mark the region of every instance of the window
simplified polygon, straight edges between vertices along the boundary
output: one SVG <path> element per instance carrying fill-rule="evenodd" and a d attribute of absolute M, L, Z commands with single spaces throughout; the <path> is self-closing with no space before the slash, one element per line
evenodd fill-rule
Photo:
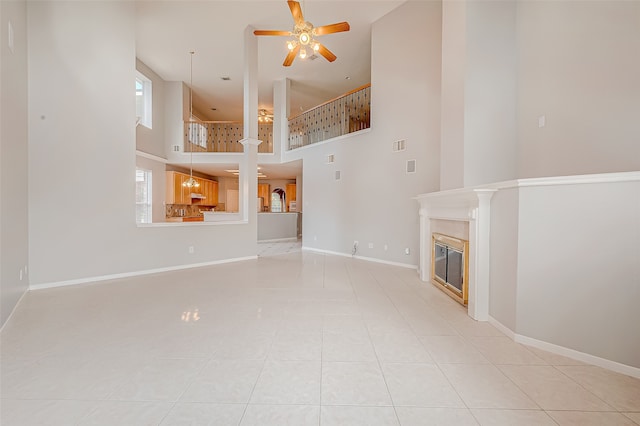
<path fill-rule="evenodd" d="M 271 195 L 271 212 L 282 212 L 286 211 L 285 208 L 286 205 L 285 200 L 285 191 L 281 188 L 276 188 Z"/>
<path fill-rule="evenodd" d="M 152 84 L 151 80 L 139 72 L 137 72 L 136 79 L 136 115 L 137 123 L 141 124 L 150 129 L 152 128 Z"/>
<path fill-rule="evenodd" d="M 152 171 L 136 168 L 136 223 L 152 223 Z"/>

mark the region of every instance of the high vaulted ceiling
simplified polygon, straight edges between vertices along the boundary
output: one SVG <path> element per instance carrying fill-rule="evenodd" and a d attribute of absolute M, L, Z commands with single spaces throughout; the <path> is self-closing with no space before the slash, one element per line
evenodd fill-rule
<path fill-rule="evenodd" d="M 293 20 L 286 0 L 233 1 L 203 0 L 197 1 L 175 0 L 171 1 L 139 0 L 136 4 L 136 56 L 166 81 L 190 81 L 190 51 L 194 49 L 193 72 L 194 107 L 206 120 L 242 120 L 243 90 L 243 66 L 244 32 L 247 25 L 259 29 L 292 30 Z M 287 37 L 258 37 L 259 107 L 271 111 L 273 103 L 273 81 L 288 77 L 291 81 L 291 112 L 302 111 L 370 82 L 371 24 L 406 0 L 349 0 L 345 1 L 301 0 L 304 19 L 318 26 L 347 21 L 352 29 L 348 32 L 325 35 L 318 39 L 338 57 L 332 64 L 320 57 L 314 60 L 297 58 L 291 67 L 282 67 L 287 52 L 286 43 Z M 230 77 L 227 82 L 221 77 Z"/>

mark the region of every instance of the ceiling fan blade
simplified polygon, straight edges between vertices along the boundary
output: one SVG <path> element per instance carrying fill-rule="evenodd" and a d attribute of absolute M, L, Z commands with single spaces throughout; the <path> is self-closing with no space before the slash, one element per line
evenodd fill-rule
<path fill-rule="evenodd" d="M 290 50 L 283 63 L 283 66 L 287 67 L 290 66 L 298 53 L 300 49 L 300 45 L 297 45 L 294 49 Z"/>
<path fill-rule="evenodd" d="M 292 32 L 288 31 L 270 30 L 255 30 L 253 35 L 260 36 L 290 36 Z"/>
<path fill-rule="evenodd" d="M 304 19 L 300 4 L 298 1 L 288 0 L 288 4 L 292 14 L 295 24 L 298 25 L 304 24 Z"/>
<path fill-rule="evenodd" d="M 349 31 L 350 30 L 350 26 L 348 22 L 342 22 L 318 27 L 314 28 L 315 35 L 319 35 L 317 36 L 328 34 L 340 32 Z"/>
<path fill-rule="evenodd" d="M 336 55 L 334 54 L 322 44 L 319 44 L 319 46 L 318 53 L 322 55 L 324 57 L 330 62 L 332 62 L 336 60 Z"/>

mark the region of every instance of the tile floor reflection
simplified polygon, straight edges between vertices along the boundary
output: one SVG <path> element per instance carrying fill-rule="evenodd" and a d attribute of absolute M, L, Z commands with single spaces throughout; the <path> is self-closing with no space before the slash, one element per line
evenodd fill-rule
<path fill-rule="evenodd" d="M 27 293 L 1 334 L 1 389 L 0 422 L 1 426 L 72 425 L 496 425 L 640 425 L 640 380 L 514 343 L 489 324 L 472 321 L 462 307 L 430 284 L 422 283 L 414 270 L 301 251 L 299 242 L 262 243 L 258 260 Z"/>

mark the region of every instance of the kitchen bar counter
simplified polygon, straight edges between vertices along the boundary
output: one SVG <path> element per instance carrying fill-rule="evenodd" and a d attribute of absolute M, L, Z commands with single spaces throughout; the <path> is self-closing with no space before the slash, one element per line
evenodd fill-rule
<path fill-rule="evenodd" d="M 258 224 L 258 241 L 271 240 L 293 239 L 297 238 L 298 232 L 298 217 L 299 213 L 295 212 L 283 213 L 275 213 L 263 212 L 257 214 Z"/>

